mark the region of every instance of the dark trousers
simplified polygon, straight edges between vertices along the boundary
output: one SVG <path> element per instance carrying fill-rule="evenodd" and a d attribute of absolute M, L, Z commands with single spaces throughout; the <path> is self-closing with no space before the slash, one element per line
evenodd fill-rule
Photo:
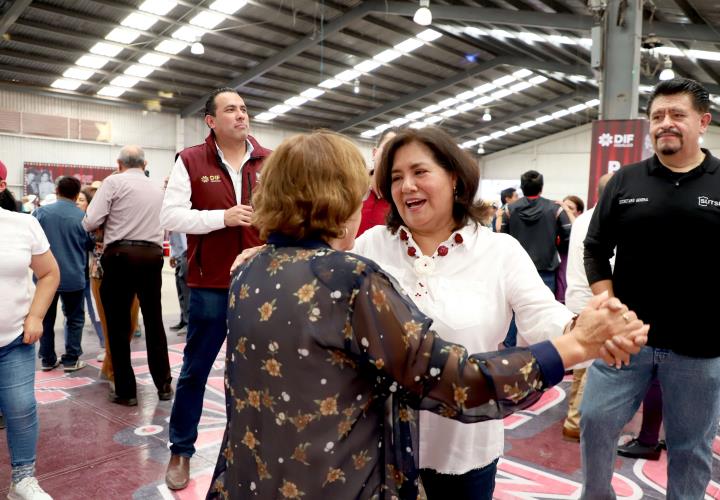
<path fill-rule="evenodd" d="M 100 293 L 106 317 L 108 341 L 114 370 L 115 390 L 118 397 L 125 399 L 136 397 L 136 382 L 130 359 L 130 347 L 128 336 L 131 326 L 131 307 L 135 294 L 138 297 L 145 327 L 147 356 L 149 368 L 154 383 L 158 390 L 165 391 L 171 382 L 171 377 L 167 347 L 167 341 L 162 320 L 161 299 L 161 272 L 163 264 L 162 248 L 157 247 L 135 246 L 111 246 L 105 250 L 101 261 L 104 272 Z"/>
<path fill-rule="evenodd" d="M 189 321 L 182 370 L 177 382 L 176 393 L 171 415 L 169 430 L 170 450 L 174 454 L 190 457 L 196 452 L 194 446 L 198 433 L 197 428 L 201 417 L 206 383 L 209 373 L 227 335 L 227 315 L 228 289 L 192 288 L 190 294 Z"/>
<path fill-rule="evenodd" d="M 175 280 L 178 297 L 181 313 L 181 322 L 187 324 L 188 322 L 188 314 L 190 290 L 187 284 L 187 274 L 188 268 L 187 259 L 187 255 L 183 254 L 182 256 L 176 258 L 175 276 Z"/>
<path fill-rule="evenodd" d="M 495 479 L 498 459 L 484 467 L 472 470 L 466 473 L 457 475 L 453 474 L 445 474 L 429 469 L 422 469 L 420 473 L 422 481 L 428 500 L 443 500 L 447 499 L 460 500 L 492 500 L 493 493 L 495 486 Z"/>
<path fill-rule="evenodd" d="M 52 302 L 43 320 L 43 334 L 40 340 L 39 356 L 44 366 L 53 366 L 56 361 L 54 326 L 56 320 L 58 299 L 60 299 L 65 320 L 65 354 L 62 355 L 61 360 L 64 365 L 73 365 L 82 354 L 81 344 L 82 334 L 85 320 L 84 303 L 84 290 L 68 292 L 56 292 Z"/>

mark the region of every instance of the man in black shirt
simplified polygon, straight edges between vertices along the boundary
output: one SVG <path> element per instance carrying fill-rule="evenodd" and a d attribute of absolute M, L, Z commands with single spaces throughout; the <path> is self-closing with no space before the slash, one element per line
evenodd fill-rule
<path fill-rule="evenodd" d="M 654 374 L 662 387 L 668 459 L 667 499 L 703 499 L 712 469 L 712 442 L 720 415 L 720 339 L 717 320 L 717 285 L 720 281 L 720 260 L 717 255 L 720 239 L 720 161 L 700 146 L 699 141 L 711 121 L 708 92 L 695 81 L 684 79 L 674 79 L 658 83 L 649 100 L 650 135 L 656 153 L 653 157 L 622 169 L 611 179 L 594 213 L 585 243 L 585 269 L 594 294 L 609 290 L 650 326 L 648 343 L 626 368 L 616 369 L 597 362 L 588 371 L 588 379 L 581 411 L 581 437 L 583 472 L 583 498 L 598 500 L 615 497 L 610 485 L 613 468 L 616 443 L 622 429 L 637 410 Z M 612 272 L 608 260 L 616 252 L 615 268 Z"/>

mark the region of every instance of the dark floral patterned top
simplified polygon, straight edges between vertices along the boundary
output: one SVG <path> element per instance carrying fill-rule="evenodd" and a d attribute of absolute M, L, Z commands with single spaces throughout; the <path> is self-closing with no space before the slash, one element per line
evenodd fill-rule
<path fill-rule="evenodd" d="M 549 342 L 496 354 L 469 355 L 462 346 L 445 342 L 430 329 L 432 320 L 424 316 L 374 262 L 348 253 L 335 251 L 320 241 L 292 241 L 272 235 L 266 248 L 234 273 L 229 293 L 228 322 L 229 329 L 225 379 L 227 412 L 227 426 L 208 498 L 356 499 L 416 498 L 418 490 L 417 458 L 417 409 L 429 410 L 466 423 L 501 418 L 536 401 L 544 390 L 561 379 L 564 371 L 558 353 Z"/>

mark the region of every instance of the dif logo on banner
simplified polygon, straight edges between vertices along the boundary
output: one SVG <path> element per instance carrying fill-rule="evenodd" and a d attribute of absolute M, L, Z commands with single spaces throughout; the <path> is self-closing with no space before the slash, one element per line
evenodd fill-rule
<path fill-rule="evenodd" d="M 593 121 L 588 200 L 588 206 L 594 206 L 597 201 L 597 184 L 600 177 L 606 173 L 615 171 L 626 165 L 643 160 L 653 154 L 652 145 L 649 135 L 649 122 L 644 119 L 634 119 L 630 120 L 599 120 Z"/>

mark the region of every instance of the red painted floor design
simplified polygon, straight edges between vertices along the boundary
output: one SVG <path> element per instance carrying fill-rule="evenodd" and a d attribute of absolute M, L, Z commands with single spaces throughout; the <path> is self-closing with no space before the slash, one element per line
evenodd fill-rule
<path fill-rule="evenodd" d="M 133 362 L 138 383 L 139 407 L 129 408 L 109 403 L 106 398 L 108 387 L 106 382 L 98 379 L 100 362 L 88 361 L 89 367 L 73 374 L 65 374 L 61 371 L 37 372 L 36 387 L 40 425 L 37 474 L 44 489 L 58 500 L 91 499 L 202 499 L 207 491 L 224 430 L 225 414 L 222 371 L 224 352 L 218 357 L 207 386 L 196 454 L 191 463 L 192 484 L 183 492 L 170 492 L 163 483 L 164 471 L 168 459 L 167 438 L 171 402 L 159 402 L 145 363 L 144 339 L 134 339 Z M 561 440 L 561 427 L 566 409 L 565 392 L 569 387 L 569 379 L 544 395 L 537 404 L 506 419 L 506 453 L 499 466 L 495 498 L 503 500 L 566 499 L 577 498 L 581 488 L 579 445 Z M 664 453 L 658 463 L 617 458 L 614 484 L 619 500 L 664 498 L 666 457 Z M 169 335 L 171 365 L 176 379 L 182 364 L 183 337 Z M 714 480 L 709 487 L 707 498 L 720 498 L 720 438 L 716 438 Z M 7 452 L 0 454 L 0 496 L 7 494 L 10 467 Z M 628 426 L 628 433 L 637 430 L 640 420 L 636 417 Z M 5 433 L 0 431 L 0 449 L 6 450 Z"/>

